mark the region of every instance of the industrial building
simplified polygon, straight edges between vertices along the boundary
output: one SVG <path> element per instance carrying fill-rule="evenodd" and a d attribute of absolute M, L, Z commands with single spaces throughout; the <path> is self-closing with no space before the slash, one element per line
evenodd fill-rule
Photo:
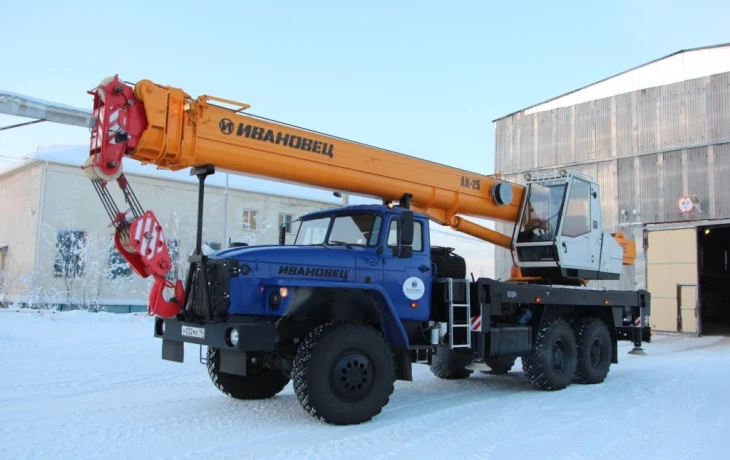
<path fill-rule="evenodd" d="M 495 132 L 495 171 L 508 181 L 523 184 L 524 174 L 539 171 L 575 170 L 592 176 L 598 183 L 602 195 L 603 231 L 620 232 L 637 242 L 637 260 L 633 266 L 626 266 L 620 281 L 591 283 L 596 287 L 650 290 L 652 297 L 652 312 L 648 322 L 654 330 L 698 335 L 730 332 L 730 77 L 730 43 L 680 51 L 494 120 Z M 508 278 L 512 261 L 508 250 L 496 249 L 495 272 L 497 277 Z M 511 233 L 511 226 L 499 223 L 496 230 Z"/>

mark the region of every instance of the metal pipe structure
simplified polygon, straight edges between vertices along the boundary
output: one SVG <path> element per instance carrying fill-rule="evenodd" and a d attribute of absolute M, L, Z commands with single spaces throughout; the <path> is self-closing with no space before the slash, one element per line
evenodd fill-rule
<path fill-rule="evenodd" d="M 91 111 L 79 109 L 55 102 L 47 101 L 16 93 L 0 90 L 0 113 L 8 115 L 55 123 L 89 128 L 93 127 L 93 117 Z M 7 129 L 24 126 L 30 124 L 26 122 L 2 128 Z"/>

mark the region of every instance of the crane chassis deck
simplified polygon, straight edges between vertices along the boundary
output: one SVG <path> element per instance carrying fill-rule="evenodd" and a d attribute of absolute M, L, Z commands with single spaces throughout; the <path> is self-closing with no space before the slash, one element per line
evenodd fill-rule
<path fill-rule="evenodd" d="M 395 380 L 412 381 L 412 364 L 428 364 L 435 376 L 445 379 L 465 379 L 475 370 L 502 374 L 509 372 L 518 357 L 522 359 L 524 373 L 532 387 L 541 390 L 561 390 L 572 383 L 597 384 L 606 379 L 610 365 L 618 362 L 618 341 L 634 341 L 634 351 L 641 353 L 642 341 L 651 341 L 651 329 L 643 324 L 650 311 L 650 293 L 644 290 L 620 291 L 565 285 L 546 285 L 519 279 L 502 281 L 487 278 L 445 277 L 435 275 L 425 281 L 430 287 L 429 298 L 418 299 L 427 307 L 427 318 L 415 319 L 391 299 L 393 292 L 365 277 L 363 281 L 347 278 L 347 270 L 307 268 L 290 260 L 245 263 L 238 259 L 247 249 L 218 252 L 210 257 L 201 254 L 202 225 L 199 219 L 196 251 L 191 258 L 185 289 L 189 294 L 186 305 L 175 318 L 155 318 L 154 335 L 162 340 L 162 359 L 183 363 L 185 343 L 200 345 L 200 361 L 206 365 L 211 379 L 222 392 L 239 399 L 260 399 L 275 396 L 293 379 L 296 393 L 306 412 L 331 424 L 354 424 L 372 419 L 388 401 Z M 431 247 L 434 273 L 465 273 L 464 259 L 450 252 Z M 256 312 L 256 299 L 246 306 L 234 291 L 243 289 L 258 284 L 267 314 L 236 314 L 236 310 Z M 200 177 L 199 217 L 202 213 L 205 177 L 215 171 L 211 166 L 190 171 Z M 411 212 L 382 206 L 383 215 Z M 428 292 L 414 276 L 413 289 Z M 352 207 L 330 211 L 334 217 Z M 430 270 L 423 264 L 419 269 L 424 274 Z M 280 231 L 280 246 L 284 240 L 283 227 Z M 383 251 L 373 249 L 373 254 L 383 255 Z M 415 300 L 409 307 L 419 308 Z M 410 288 L 405 281 L 403 293 Z"/>

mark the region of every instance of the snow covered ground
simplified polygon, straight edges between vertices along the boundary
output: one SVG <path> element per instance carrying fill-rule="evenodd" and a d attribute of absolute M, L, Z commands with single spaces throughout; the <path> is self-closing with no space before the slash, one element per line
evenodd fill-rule
<path fill-rule="evenodd" d="M 302 411 L 290 386 L 274 399 L 261 402 L 239 402 L 223 396 L 209 381 L 204 367 L 197 361 L 198 347 L 187 347 L 185 365 L 160 360 L 160 342 L 152 337 L 152 320 L 144 316 L 83 313 L 18 313 L 0 310 L 0 459 L 97 459 L 188 458 L 192 459 L 319 458 L 465 458 L 706 459 L 728 459 L 730 339 L 711 337 L 695 339 L 661 335 L 646 347 L 648 357 L 628 355 L 630 344 L 621 345 L 618 365 L 613 367 L 605 384 L 597 386 L 572 386 L 555 394 L 530 390 L 518 364 L 508 376 L 475 375 L 462 382 L 441 381 L 433 377 L 426 366 L 414 366 L 414 382 L 398 382 L 390 403 L 374 421 L 359 426 L 335 427 L 316 422 Z"/>

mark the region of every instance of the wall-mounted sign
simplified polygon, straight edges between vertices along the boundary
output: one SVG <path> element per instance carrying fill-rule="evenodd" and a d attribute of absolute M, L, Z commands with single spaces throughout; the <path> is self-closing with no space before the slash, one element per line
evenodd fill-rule
<path fill-rule="evenodd" d="M 694 203 L 690 196 L 684 196 L 679 199 L 677 203 L 679 211 L 684 214 L 691 212 L 694 208 Z"/>

